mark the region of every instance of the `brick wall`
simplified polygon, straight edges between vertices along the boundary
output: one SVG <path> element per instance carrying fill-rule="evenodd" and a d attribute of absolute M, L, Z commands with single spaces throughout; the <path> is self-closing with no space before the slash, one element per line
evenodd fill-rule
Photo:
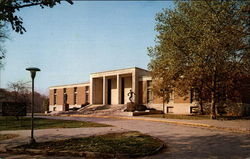
<path fill-rule="evenodd" d="M 163 101 L 162 97 L 156 96 L 157 95 L 153 95 L 153 103 L 158 104 L 162 104 L 163 102 Z"/>
<path fill-rule="evenodd" d="M 190 95 L 189 94 L 185 96 L 180 96 L 176 93 L 174 91 L 174 103 L 190 103 Z"/>
<path fill-rule="evenodd" d="M 85 87 L 77 87 L 77 105 L 81 105 L 85 103 Z"/>
<path fill-rule="evenodd" d="M 54 105 L 54 89 L 50 89 L 49 92 L 49 105 Z"/>
<path fill-rule="evenodd" d="M 74 104 L 74 87 L 70 88 L 67 88 L 66 92 L 67 94 L 67 104 L 72 105 Z"/>
<path fill-rule="evenodd" d="M 57 96 L 56 104 L 59 105 L 63 105 L 63 89 L 61 88 L 59 89 L 57 89 L 57 95 L 56 98 Z"/>
<path fill-rule="evenodd" d="M 85 90 L 86 92 L 86 86 L 80 86 L 82 87 L 77 87 L 76 104 L 77 105 L 81 105 L 86 103 L 86 95 Z M 70 87 L 72 88 L 66 88 L 67 100 L 67 104 L 72 105 L 74 105 L 74 87 Z M 56 89 L 57 91 L 56 101 L 56 105 L 63 105 L 64 92 L 63 91 L 64 88 L 60 88 Z M 54 89 L 50 89 L 49 93 L 49 97 L 50 105 L 54 105 Z M 89 102 L 90 98 L 90 96 L 88 100 Z"/>

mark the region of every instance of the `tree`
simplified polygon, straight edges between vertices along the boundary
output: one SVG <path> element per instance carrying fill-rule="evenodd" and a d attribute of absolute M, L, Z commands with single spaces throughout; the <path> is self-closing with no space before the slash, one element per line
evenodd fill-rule
<path fill-rule="evenodd" d="M 10 23 L 11 26 L 14 31 L 18 33 L 22 34 L 27 31 L 26 30 L 23 26 L 23 20 L 20 16 L 16 15 L 16 12 L 23 8 L 25 8 L 33 6 L 40 6 L 41 8 L 48 7 L 52 8 L 53 7 L 57 4 L 60 4 L 61 0 L 0 0 L 0 68 L 3 67 L 2 59 L 5 58 L 5 54 L 6 50 L 5 50 L 3 45 L 2 45 L 7 38 L 6 34 L 7 32 L 5 28 L 6 24 Z M 73 1 L 71 0 L 66 0 L 68 3 L 73 4 Z"/>
<path fill-rule="evenodd" d="M 208 0 L 202 1 L 188 0 L 190 1 L 175 1 L 176 9 L 165 9 L 156 15 L 156 30 L 159 33 L 156 38 L 156 46 L 149 48 L 149 56 L 152 58 L 148 66 L 152 73 L 153 79 L 163 79 L 181 95 L 187 94 L 190 89 L 194 88 L 198 94 L 198 100 L 201 106 L 203 102 L 207 102 L 211 103 L 211 117 L 216 119 L 216 107 L 221 100 L 239 97 L 239 88 L 242 84 L 242 80 L 250 77 L 250 14 L 250 1 L 225 1 L 221 0 L 209 1 Z"/>
<path fill-rule="evenodd" d="M 6 50 L 5 49 L 3 45 L 3 44 L 8 37 L 5 23 L 1 22 L 0 23 L 0 72 L 2 67 L 3 67 L 2 59 L 6 58 L 5 57 Z"/>
<path fill-rule="evenodd" d="M 19 16 L 16 15 L 16 12 L 23 8 L 25 8 L 33 6 L 40 6 L 41 8 L 48 7 L 52 8 L 53 7 L 57 4 L 60 4 L 61 0 L 1 0 L 0 3 L 0 21 L 2 22 L 6 22 L 11 24 L 13 30 L 18 33 L 22 34 L 26 31 L 24 27 L 23 26 L 23 19 Z M 68 3 L 73 4 L 72 0 L 66 0 Z"/>
<path fill-rule="evenodd" d="M 45 97 L 43 101 L 43 105 L 42 103 L 44 111 L 45 111 L 49 112 L 49 98 L 45 96 L 43 97 Z"/>
<path fill-rule="evenodd" d="M 12 95 L 10 96 L 12 96 L 12 100 L 17 103 L 22 103 L 26 105 L 27 107 L 30 103 L 30 95 L 29 97 L 30 92 L 28 84 L 29 82 L 18 81 L 16 82 L 10 82 L 8 85 L 8 87 Z"/>
<path fill-rule="evenodd" d="M 8 84 L 9 90 L 9 99 L 16 103 L 20 103 L 26 106 L 27 112 L 29 112 L 31 111 L 30 107 L 31 99 L 31 94 L 30 87 L 28 84 L 31 82 L 16 81 L 18 82 L 11 82 Z M 44 112 L 45 108 L 43 107 L 43 103 L 48 97 L 37 92 L 34 92 L 34 112 Z"/>

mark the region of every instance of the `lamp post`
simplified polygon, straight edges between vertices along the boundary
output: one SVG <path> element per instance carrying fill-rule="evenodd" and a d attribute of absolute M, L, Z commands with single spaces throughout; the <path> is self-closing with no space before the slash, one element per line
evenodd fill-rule
<path fill-rule="evenodd" d="M 34 116 L 34 81 L 36 74 L 37 71 L 41 71 L 40 70 L 39 68 L 32 67 L 26 68 L 27 71 L 30 71 L 32 80 L 32 98 L 31 113 L 31 133 L 30 144 L 34 143 L 36 142 L 34 138 L 34 124 L 33 120 Z"/>
<path fill-rule="evenodd" d="M 163 118 L 165 118 L 165 94 L 167 91 L 166 87 L 165 89 L 160 89 L 161 93 L 162 91 L 163 97 Z"/>

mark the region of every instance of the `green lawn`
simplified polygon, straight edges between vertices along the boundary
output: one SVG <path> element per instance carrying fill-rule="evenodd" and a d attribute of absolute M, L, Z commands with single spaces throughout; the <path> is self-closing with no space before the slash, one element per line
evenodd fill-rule
<path fill-rule="evenodd" d="M 79 151 L 97 152 L 113 154 L 123 154 L 134 155 L 136 154 L 140 156 L 141 155 L 145 155 L 155 151 L 158 148 L 162 145 L 162 142 L 150 136 L 142 134 L 141 133 L 132 131 L 133 132 L 116 133 L 104 134 L 106 135 L 93 136 L 82 138 L 75 138 L 63 140 L 55 141 L 51 141 L 47 142 L 37 143 L 31 145 L 29 144 L 20 146 L 17 148 L 24 148 L 41 149 L 45 151 L 63 151 L 67 150 L 76 151 L 81 152 Z"/>
<path fill-rule="evenodd" d="M 34 128 L 37 129 L 59 128 L 69 128 L 88 127 L 106 127 L 110 125 L 108 125 L 90 122 L 81 121 L 69 120 L 58 120 L 50 119 L 38 118 L 34 118 Z M 25 130 L 30 129 L 30 127 L 31 121 L 29 117 L 20 117 L 18 121 L 15 117 L 0 117 L 0 131 L 3 130 Z"/>
<path fill-rule="evenodd" d="M 14 138 L 18 136 L 17 134 L 0 134 L 0 141 L 8 139 Z"/>
<path fill-rule="evenodd" d="M 210 119 L 210 116 L 208 115 L 185 115 L 169 114 L 165 114 L 165 118 L 170 119 L 178 119 L 193 120 L 205 120 Z M 163 114 L 153 114 L 151 115 L 141 115 L 144 117 L 148 117 L 159 118 L 163 118 Z"/>
<path fill-rule="evenodd" d="M 212 120 L 210 116 L 211 115 L 186 115 L 170 114 L 165 114 L 165 118 L 168 119 L 176 119 L 193 120 L 206 120 L 210 119 Z M 250 117 L 233 116 L 219 116 L 218 114 L 217 119 L 218 120 L 250 120 Z M 144 117 L 163 118 L 163 114 L 152 114 L 150 115 L 140 115 Z"/>

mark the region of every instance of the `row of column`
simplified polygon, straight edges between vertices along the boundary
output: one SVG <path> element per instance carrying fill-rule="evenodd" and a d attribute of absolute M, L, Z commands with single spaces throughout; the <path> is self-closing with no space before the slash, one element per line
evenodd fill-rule
<path fill-rule="evenodd" d="M 122 93 L 121 86 L 122 88 L 121 78 L 121 74 L 117 74 L 116 77 L 117 93 L 116 91 L 117 95 L 117 103 L 113 103 L 116 104 L 121 104 L 121 97 L 122 99 L 121 95 Z M 107 92 L 107 79 L 109 79 L 105 76 L 103 76 L 103 105 L 108 104 L 107 97 L 108 93 Z M 132 91 L 136 93 L 137 94 L 138 94 L 137 92 L 138 88 L 136 87 L 138 87 L 136 83 L 137 81 L 136 74 L 134 73 L 132 73 Z M 137 104 L 137 99 L 139 98 L 135 97 L 135 101 Z M 111 84 L 112 86 L 112 83 Z"/>

